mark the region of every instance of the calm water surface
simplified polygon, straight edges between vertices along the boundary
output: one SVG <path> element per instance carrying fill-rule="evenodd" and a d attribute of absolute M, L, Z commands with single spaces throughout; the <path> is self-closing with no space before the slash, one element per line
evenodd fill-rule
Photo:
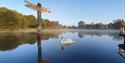
<path fill-rule="evenodd" d="M 123 44 L 123 38 L 119 36 L 117 31 L 105 30 L 79 30 L 81 31 L 71 30 L 73 31 L 65 32 L 42 32 L 41 38 L 41 42 L 42 43 L 38 44 L 37 35 L 36 33 L 0 33 L 0 63 L 125 63 L 125 52 L 124 50 L 119 48 L 118 46 L 119 44 Z M 75 42 L 72 44 L 61 44 L 62 39 L 61 38 L 62 36 L 64 40 L 69 39 L 71 39 Z"/>

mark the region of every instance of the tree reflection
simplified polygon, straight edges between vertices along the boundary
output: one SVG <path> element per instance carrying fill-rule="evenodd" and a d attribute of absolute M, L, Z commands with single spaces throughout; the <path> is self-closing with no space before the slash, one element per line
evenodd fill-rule
<path fill-rule="evenodd" d="M 25 33 L 21 32 L 23 33 L 0 33 L 0 51 L 7 51 L 12 50 L 23 44 L 35 44 L 37 39 L 37 33 Z M 42 34 L 41 32 L 42 38 L 42 40 L 47 40 L 51 38 L 58 38 L 58 35 L 60 34 L 56 33 L 52 33 L 54 32 L 48 33 L 43 32 Z"/>
<path fill-rule="evenodd" d="M 116 41 L 122 40 L 122 37 L 119 37 L 118 32 L 114 31 L 116 32 L 112 31 L 94 31 L 90 30 L 88 31 L 78 31 L 78 37 L 81 38 L 86 37 L 84 36 L 89 36 L 93 37 L 94 36 L 99 36 L 100 37 L 106 35 L 110 37 L 114 37 L 111 39 L 118 40 Z"/>
<path fill-rule="evenodd" d="M 53 32 L 43 32 L 41 33 L 42 37 L 41 39 L 43 40 L 47 40 L 51 38 L 58 38 L 59 33 Z"/>
<path fill-rule="evenodd" d="M 22 32 L 18 33 L 0 33 L 0 51 L 7 51 L 12 50 L 23 44 L 35 44 L 37 39 L 37 33 L 25 33 Z M 118 32 L 106 31 L 71 31 L 71 32 L 75 33 L 73 32 L 78 32 L 78 37 L 81 38 L 82 38 L 88 35 L 93 37 L 94 36 L 101 36 L 106 35 L 112 37 L 112 39 L 119 40 L 117 41 L 122 40 L 122 39 L 123 38 L 118 36 Z M 58 39 L 59 38 L 59 34 L 64 33 L 62 32 L 42 32 L 41 35 L 42 36 L 41 40 L 49 40 L 51 37 L 51 39 L 55 38 Z M 63 50 L 63 46 L 62 44 L 62 48 Z"/>
<path fill-rule="evenodd" d="M 29 44 L 34 44 L 36 40 L 35 35 L 36 34 L 26 33 L 27 34 L 23 33 L 0 33 L 0 51 L 6 51 L 14 49 L 18 47 L 19 45 L 28 43 Z"/>

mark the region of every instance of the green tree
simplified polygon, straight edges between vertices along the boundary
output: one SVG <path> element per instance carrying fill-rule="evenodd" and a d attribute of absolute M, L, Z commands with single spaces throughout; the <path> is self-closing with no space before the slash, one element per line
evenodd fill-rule
<path fill-rule="evenodd" d="M 115 29 L 120 29 L 120 27 L 125 27 L 125 21 L 122 19 L 115 19 L 117 20 L 112 20 L 114 21 L 112 25 L 112 28 Z"/>
<path fill-rule="evenodd" d="M 4 30 L 2 29 L 13 30 L 17 29 L 15 30 L 20 29 L 23 28 L 21 29 L 27 28 L 27 23 L 28 23 L 24 16 L 21 14 L 13 10 L 10 10 L 6 8 L 2 7 L 0 9 L 0 29 Z"/>
<path fill-rule="evenodd" d="M 78 23 L 78 28 L 82 28 L 80 29 L 84 28 L 85 22 L 81 21 Z"/>
<path fill-rule="evenodd" d="M 4 7 L 0 7 L 0 30 L 4 30 L 2 29 L 6 30 L 4 29 L 8 30 L 12 30 L 23 29 L 32 28 L 36 28 L 37 26 L 37 18 L 35 16 L 31 15 L 23 15 L 19 13 L 16 11 L 8 9 Z M 59 21 L 51 21 L 47 19 L 43 19 L 42 21 L 41 19 L 42 29 L 58 29 L 63 27 L 57 22 Z"/>
<path fill-rule="evenodd" d="M 37 26 L 37 20 L 35 16 L 31 15 L 26 15 L 28 16 L 25 15 L 26 20 L 27 18 L 28 24 L 28 28 L 36 28 Z"/>

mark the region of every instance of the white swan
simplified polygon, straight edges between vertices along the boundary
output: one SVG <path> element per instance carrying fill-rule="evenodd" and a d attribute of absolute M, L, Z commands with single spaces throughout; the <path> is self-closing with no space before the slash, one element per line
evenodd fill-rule
<path fill-rule="evenodd" d="M 65 39 L 67 40 L 62 40 L 61 43 L 64 44 L 71 44 L 75 42 L 71 39 Z"/>
<path fill-rule="evenodd" d="M 64 41 L 63 36 L 61 36 L 61 44 L 73 44 L 75 42 L 71 39 L 65 39 Z"/>
<path fill-rule="evenodd" d="M 64 40 L 63 35 L 60 36 L 61 40 L 61 50 L 64 50 L 64 46 L 70 46 L 74 44 L 74 41 L 72 39 L 68 39 Z"/>

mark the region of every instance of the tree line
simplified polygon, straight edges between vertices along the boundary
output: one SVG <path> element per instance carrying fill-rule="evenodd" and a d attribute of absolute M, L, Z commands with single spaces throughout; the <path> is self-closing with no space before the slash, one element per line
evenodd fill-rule
<path fill-rule="evenodd" d="M 125 27 L 125 21 L 122 19 L 115 19 L 117 20 L 113 20 L 113 22 L 108 24 L 98 23 L 94 23 L 86 24 L 85 21 L 80 21 L 78 22 L 78 26 L 69 26 L 66 28 L 75 29 L 120 29 L 121 27 Z"/>
<path fill-rule="evenodd" d="M 36 28 L 37 26 L 37 18 L 35 16 L 31 15 L 24 15 L 20 13 L 16 12 L 18 11 L 8 9 L 4 7 L 0 7 L 0 30 L 14 30 L 23 29 L 32 28 Z M 62 27 L 61 23 L 60 25 L 58 21 L 51 21 L 47 19 L 41 19 L 41 22 L 42 26 L 40 26 L 44 29 L 57 29 L 62 28 Z"/>
<path fill-rule="evenodd" d="M 37 28 L 37 23 L 38 25 L 37 20 L 37 18 L 35 16 L 31 15 L 24 15 L 20 13 L 16 12 L 18 11 L 8 9 L 4 7 L 0 7 L 0 30 L 15 30 L 22 29 L 33 28 Z M 125 27 L 125 21 L 123 19 L 119 19 L 113 20 L 113 22 L 108 24 L 98 23 L 94 23 L 86 24 L 85 21 L 80 21 L 78 22 L 78 26 L 64 26 L 58 23 L 60 22 L 56 21 L 51 21 L 47 19 L 41 19 L 41 25 L 42 29 L 59 29 L 63 28 L 74 29 L 119 29 L 121 27 Z"/>

